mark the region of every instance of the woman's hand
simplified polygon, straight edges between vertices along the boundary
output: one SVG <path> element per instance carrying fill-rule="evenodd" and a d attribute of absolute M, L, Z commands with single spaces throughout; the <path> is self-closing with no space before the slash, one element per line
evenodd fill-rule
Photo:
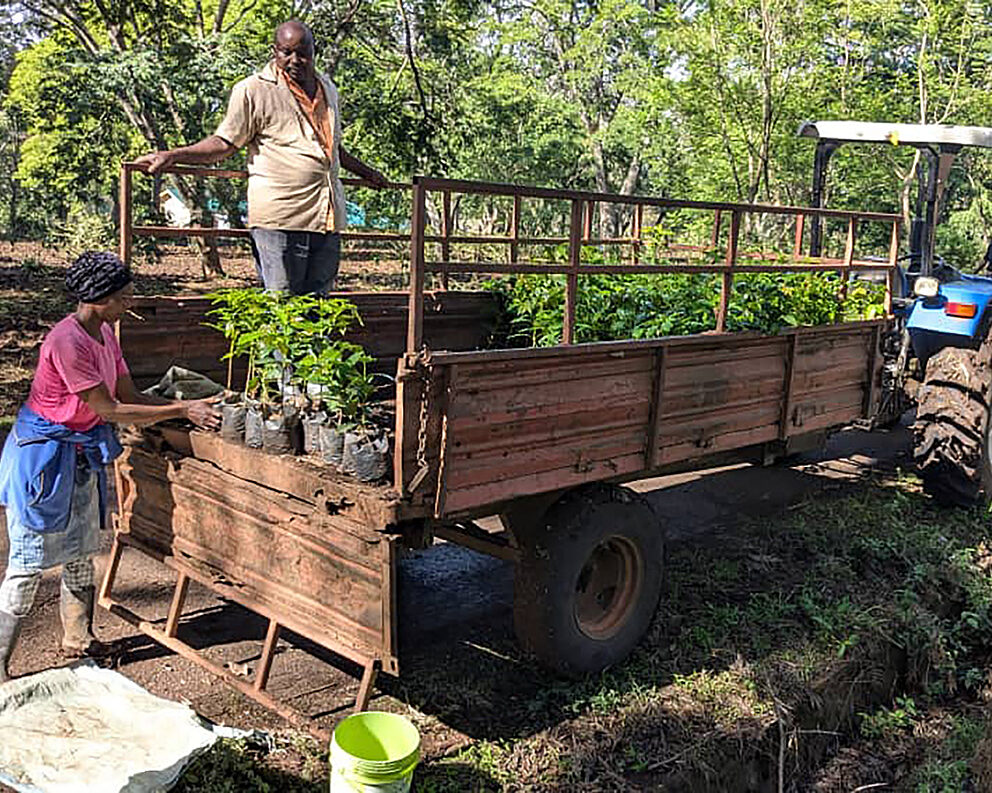
<path fill-rule="evenodd" d="M 199 427 L 211 430 L 218 430 L 221 424 L 221 415 L 215 405 L 223 398 L 220 396 L 210 398 L 190 401 L 183 403 L 185 417 Z"/>

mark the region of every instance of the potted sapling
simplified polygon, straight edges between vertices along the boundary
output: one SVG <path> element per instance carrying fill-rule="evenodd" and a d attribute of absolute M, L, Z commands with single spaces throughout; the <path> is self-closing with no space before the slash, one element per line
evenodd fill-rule
<path fill-rule="evenodd" d="M 299 326 L 296 337 L 300 342 L 301 355 L 296 365 L 305 394 L 301 422 L 303 427 L 304 449 L 309 453 L 321 453 L 323 446 L 327 445 L 327 461 L 333 464 L 340 464 L 343 438 L 337 431 L 338 420 L 330 423 L 329 413 L 336 416 L 339 412 L 333 395 L 335 390 L 335 376 L 341 364 L 343 349 L 340 344 L 342 337 L 356 324 L 362 324 L 356 306 L 342 299 L 326 298 L 317 302 L 306 321 Z M 326 445 L 321 442 L 322 435 L 326 437 Z"/>
<path fill-rule="evenodd" d="M 365 482 L 374 482 L 384 478 L 388 469 L 389 445 L 386 431 L 371 422 L 370 402 L 375 390 L 373 376 L 368 367 L 374 360 L 360 346 L 351 345 L 342 357 L 342 365 L 338 371 L 336 396 L 345 429 L 341 467 L 342 472 Z"/>
<path fill-rule="evenodd" d="M 324 401 L 324 395 L 327 388 L 324 384 L 324 366 L 321 353 L 312 350 L 298 362 L 296 369 L 303 384 L 306 396 L 305 405 L 301 418 L 304 452 L 308 454 L 321 454 L 320 432 L 328 419 Z"/>
<path fill-rule="evenodd" d="M 239 442 L 244 441 L 247 408 L 245 394 L 233 390 L 233 366 L 235 358 L 248 355 L 250 369 L 251 345 L 246 343 L 246 335 L 257 329 L 265 315 L 264 306 L 265 301 L 264 294 L 251 289 L 231 289 L 215 292 L 208 296 L 214 307 L 207 313 L 216 320 L 207 325 L 220 331 L 228 341 L 228 350 L 221 360 L 226 360 L 228 365 L 225 396 L 221 404 L 222 422 L 220 435 L 227 440 Z"/>

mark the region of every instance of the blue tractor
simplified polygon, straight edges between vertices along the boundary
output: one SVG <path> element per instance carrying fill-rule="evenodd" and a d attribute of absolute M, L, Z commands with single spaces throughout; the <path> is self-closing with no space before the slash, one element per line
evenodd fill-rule
<path fill-rule="evenodd" d="M 894 304 L 899 323 L 883 347 L 886 359 L 882 385 L 888 401 L 882 407 L 895 416 L 907 405 L 902 395 L 915 393 L 914 454 L 926 491 L 945 504 L 968 505 L 992 500 L 992 450 L 989 415 L 992 398 L 992 342 L 988 333 L 992 312 L 987 309 L 992 298 L 992 278 L 963 273 L 934 253 L 934 235 L 951 166 L 961 149 L 968 146 L 992 148 L 992 128 L 959 126 L 894 124 L 845 121 L 802 123 L 798 134 L 817 140 L 814 164 L 813 206 L 824 206 L 826 170 L 831 156 L 841 144 L 866 143 L 915 147 L 920 152 L 914 215 L 909 232 L 909 253 L 901 259 Z M 821 255 L 823 231 L 817 219 L 812 222 L 810 243 L 811 255 Z M 980 269 L 992 272 L 992 244 Z"/>

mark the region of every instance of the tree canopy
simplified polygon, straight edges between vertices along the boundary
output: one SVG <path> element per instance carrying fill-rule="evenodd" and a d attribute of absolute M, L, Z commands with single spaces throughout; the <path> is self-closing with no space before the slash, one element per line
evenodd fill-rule
<path fill-rule="evenodd" d="M 398 181 L 415 173 L 683 198 L 808 203 L 813 146 L 795 135 L 801 120 L 826 118 L 983 125 L 992 115 L 992 45 L 986 36 L 992 8 L 966 0 L 538 0 L 321 0 L 298 5 L 288 0 L 32 0 L 3 3 L 12 27 L 0 52 L 0 227 L 7 236 L 46 236 L 78 208 L 111 213 L 120 159 L 146 151 L 195 141 L 216 128 L 231 85 L 265 62 L 276 22 L 298 15 L 314 28 L 320 64 L 340 86 L 347 147 Z M 900 148 L 849 148 L 836 156 L 829 204 L 839 207 L 908 212 L 914 156 Z M 992 234 L 988 153 L 968 152 L 952 174 L 940 243 L 966 266 L 976 261 Z M 628 220 L 604 204 L 596 221 L 604 231 L 619 231 Z"/>

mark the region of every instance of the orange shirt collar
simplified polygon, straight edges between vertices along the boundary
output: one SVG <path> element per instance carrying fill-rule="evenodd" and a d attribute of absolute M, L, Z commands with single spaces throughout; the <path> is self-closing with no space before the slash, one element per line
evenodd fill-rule
<path fill-rule="evenodd" d="M 280 68 L 276 67 L 277 73 L 283 78 L 316 132 L 320 144 L 329 158 L 333 159 L 334 141 L 327 101 L 322 82 L 319 78 L 316 78 L 318 88 L 312 101 L 301 87 Z"/>

